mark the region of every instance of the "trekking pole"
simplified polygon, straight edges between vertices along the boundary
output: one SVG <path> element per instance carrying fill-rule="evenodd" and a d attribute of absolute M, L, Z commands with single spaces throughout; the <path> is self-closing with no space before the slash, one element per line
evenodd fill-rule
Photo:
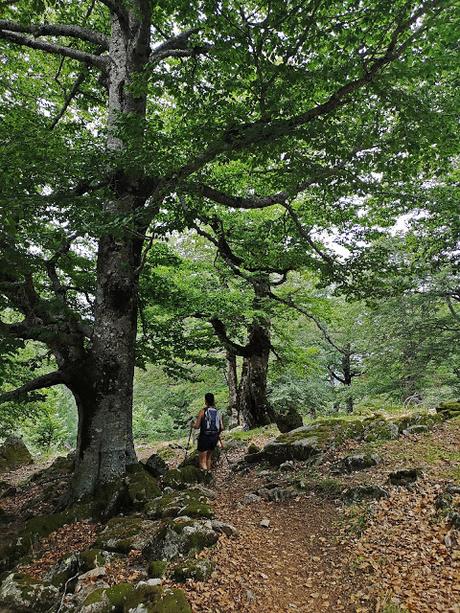
<path fill-rule="evenodd" d="M 192 430 L 193 426 L 191 423 L 190 428 L 189 435 L 188 437 L 187 444 L 185 452 L 184 463 L 186 459 L 187 459 L 190 442 L 192 434 Z"/>

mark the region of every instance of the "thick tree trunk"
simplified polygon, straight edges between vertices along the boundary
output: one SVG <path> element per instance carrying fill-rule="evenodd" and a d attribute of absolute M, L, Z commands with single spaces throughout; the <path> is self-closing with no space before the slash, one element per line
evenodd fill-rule
<path fill-rule="evenodd" d="M 267 398 L 267 384 L 268 364 L 270 348 L 270 337 L 268 329 L 264 326 L 255 323 L 251 328 L 248 346 L 252 348 L 251 354 L 244 358 L 238 396 L 239 402 L 239 407 L 245 423 L 251 428 L 266 425 L 273 421 L 271 412 Z"/>
<path fill-rule="evenodd" d="M 347 344 L 343 352 L 342 357 L 342 365 L 343 381 L 346 386 L 350 387 L 352 384 L 353 374 L 352 376 L 351 353 L 351 345 Z M 354 402 L 353 397 L 351 394 L 346 397 L 346 413 L 352 413 L 354 408 Z"/>
<path fill-rule="evenodd" d="M 237 363 L 236 354 L 230 350 L 227 350 L 226 354 L 227 368 L 227 382 L 229 393 L 229 399 L 228 412 L 230 419 L 232 425 L 240 425 L 240 415 L 238 399 L 238 388 Z"/>
<path fill-rule="evenodd" d="M 72 386 L 79 412 L 79 425 L 76 468 L 73 484 L 73 496 L 77 497 L 94 492 L 99 485 L 106 483 L 124 474 L 128 465 L 136 461 L 132 433 L 132 404 L 138 298 L 138 269 L 141 258 L 142 240 L 136 237 L 139 231 L 128 218 L 145 202 L 139 196 L 138 179 L 132 170 L 127 173 L 121 168 L 117 171 L 114 186 L 115 198 L 104 207 L 107 222 L 116 217 L 126 220 L 124 226 L 119 227 L 116 234 L 106 234 L 100 238 L 98 251 L 94 333 L 90 356 L 83 381 L 77 374 L 73 379 Z M 149 45 L 150 10 L 148 0 L 133 3 L 128 26 L 121 27 L 117 19 L 113 18 L 110 48 L 111 65 L 110 72 L 108 120 L 109 131 L 108 148 L 120 155 L 126 154 L 126 149 L 140 143 L 145 116 L 146 100 L 145 94 L 134 94 L 131 86 L 144 68 L 150 52 Z M 118 127 L 128 118 L 132 127 L 128 143 L 117 134 Z"/>

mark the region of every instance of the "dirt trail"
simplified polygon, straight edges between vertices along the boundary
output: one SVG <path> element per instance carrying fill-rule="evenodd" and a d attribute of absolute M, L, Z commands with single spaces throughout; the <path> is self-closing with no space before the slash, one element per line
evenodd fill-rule
<path fill-rule="evenodd" d="M 352 569 L 350 551 L 342 534 L 345 529 L 342 515 L 334 504 L 313 494 L 282 502 L 261 501 L 246 505 L 241 504 L 245 494 L 263 485 L 264 481 L 253 472 L 248 475 L 234 474 L 223 464 L 216 473 L 215 487 L 218 497 L 212 502 L 218 518 L 234 525 L 239 531 L 239 538 L 222 538 L 210 556 L 216 564 L 216 572 L 207 584 L 192 584 L 186 587 L 195 613 L 236 611 L 248 613 L 288 612 L 295 611 L 309 612 L 356 611 L 355 597 L 364 578 Z M 268 519 L 270 523 L 268 529 L 260 526 L 261 519 Z"/>

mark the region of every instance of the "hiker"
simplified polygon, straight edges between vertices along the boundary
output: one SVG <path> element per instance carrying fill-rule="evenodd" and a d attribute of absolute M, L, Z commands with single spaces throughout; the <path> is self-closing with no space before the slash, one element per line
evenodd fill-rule
<path fill-rule="evenodd" d="M 200 430 L 198 438 L 199 466 L 202 470 L 211 471 L 212 453 L 218 444 L 220 439 L 220 435 L 223 430 L 223 421 L 220 413 L 215 407 L 215 400 L 212 392 L 205 394 L 205 407 L 199 413 L 193 425 L 194 428 Z"/>

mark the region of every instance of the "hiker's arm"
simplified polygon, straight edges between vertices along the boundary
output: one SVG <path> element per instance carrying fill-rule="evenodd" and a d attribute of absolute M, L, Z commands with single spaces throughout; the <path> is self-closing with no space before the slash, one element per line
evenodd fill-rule
<path fill-rule="evenodd" d="M 193 425 L 194 430 L 195 429 L 199 429 L 201 425 L 202 417 L 203 419 L 204 410 L 201 410 L 198 415 Z"/>

